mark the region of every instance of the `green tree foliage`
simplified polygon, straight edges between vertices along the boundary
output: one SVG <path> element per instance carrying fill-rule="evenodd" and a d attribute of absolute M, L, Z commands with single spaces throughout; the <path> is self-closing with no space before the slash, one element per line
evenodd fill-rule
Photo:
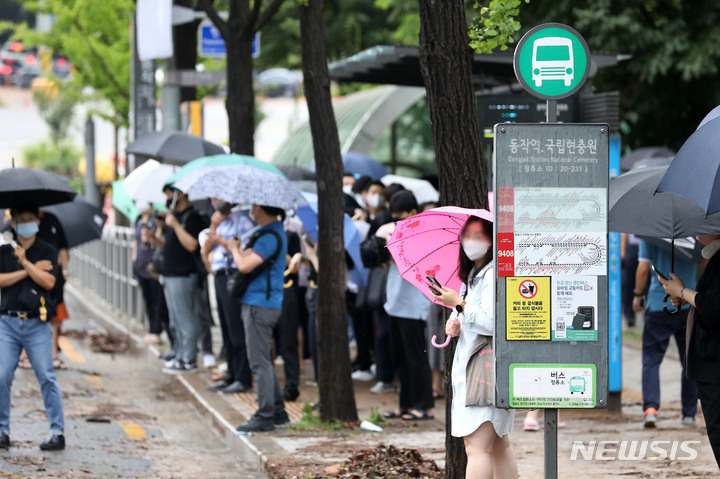
<path fill-rule="evenodd" d="M 40 114 L 47 124 L 50 130 L 49 140 L 39 142 L 24 148 L 22 152 L 24 161 L 27 166 L 46 170 L 73 179 L 78 179 L 77 164 L 82 154 L 81 150 L 75 146 L 69 138 L 69 130 L 73 120 L 74 108 L 77 102 L 71 95 L 57 95 L 55 90 L 37 90 L 34 96 Z"/>
<path fill-rule="evenodd" d="M 513 43 L 513 37 L 522 25 L 515 19 L 518 17 L 522 0 L 491 0 L 487 6 L 483 6 L 477 0 L 474 7 L 479 10 L 479 14 L 472 23 L 469 29 L 470 46 L 478 53 L 490 53 L 495 49 L 506 50 L 509 44 Z M 530 0 L 524 0 L 526 4 Z"/>
<path fill-rule="evenodd" d="M 84 87 L 92 87 L 96 99 L 106 100 L 113 110 L 109 113 L 102 111 L 97 113 L 118 127 L 129 125 L 130 86 L 130 37 L 128 29 L 135 7 L 134 0 L 21 0 L 20 2 L 29 12 L 55 15 L 56 21 L 49 32 L 37 32 L 25 24 L 0 23 L 0 30 L 15 30 L 14 36 L 29 44 L 49 47 L 56 53 L 64 55 L 71 61 L 75 68 L 71 82 L 63 86 L 63 90 L 72 90 L 79 96 Z"/>
<path fill-rule="evenodd" d="M 327 52 L 330 61 L 341 59 L 354 54 L 366 48 L 381 44 L 396 44 L 395 31 L 400 25 L 401 18 L 396 16 L 391 18 L 387 12 L 376 7 L 371 0 L 341 0 L 343 1 L 326 2 L 325 9 Z M 256 67 L 261 70 L 275 66 L 280 66 L 293 69 L 299 69 L 302 63 L 300 48 L 300 28 L 297 2 L 285 2 L 278 13 L 262 31 L 262 54 L 255 62 Z M 415 10 L 417 5 L 415 0 Z"/>
<path fill-rule="evenodd" d="M 718 70 L 720 61 L 720 12 L 716 0 L 598 0 L 580 3 L 572 0 L 560 0 L 552 2 L 534 2 L 532 8 L 521 9 L 520 20 L 526 28 L 550 21 L 566 23 L 576 28 L 585 37 L 592 51 L 607 51 L 623 55 L 624 60 L 618 66 L 600 71 L 594 81 L 594 88 L 599 91 L 619 90 L 621 94 L 621 125 L 624 145 L 631 148 L 650 145 L 666 145 L 677 150 L 695 129 L 705 114 L 720 102 L 720 74 Z"/>

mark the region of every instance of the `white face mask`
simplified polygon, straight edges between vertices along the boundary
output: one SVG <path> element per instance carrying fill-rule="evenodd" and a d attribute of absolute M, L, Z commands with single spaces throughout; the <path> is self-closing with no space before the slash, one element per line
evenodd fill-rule
<path fill-rule="evenodd" d="M 490 243 L 484 241 L 472 239 L 463 239 L 462 244 L 463 250 L 470 260 L 475 261 L 483 258 L 486 254 L 490 246 Z"/>
<path fill-rule="evenodd" d="M 348 195 L 353 196 L 352 187 L 352 185 L 343 185 L 343 192 Z"/>
<path fill-rule="evenodd" d="M 378 194 L 372 194 L 368 196 L 367 201 L 367 205 L 370 207 L 377 209 L 381 208 L 384 204 L 384 197 Z"/>
<path fill-rule="evenodd" d="M 703 258 L 707 260 L 711 259 L 720 248 L 720 239 L 714 240 L 703 248 L 701 252 Z"/>

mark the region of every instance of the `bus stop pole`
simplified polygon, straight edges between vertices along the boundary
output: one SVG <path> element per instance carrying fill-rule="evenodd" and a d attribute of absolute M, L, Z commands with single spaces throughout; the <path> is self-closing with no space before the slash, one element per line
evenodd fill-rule
<path fill-rule="evenodd" d="M 557 457 L 557 439 L 558 409 L 544 409 L 544 479 L 557 479 L 558 462 Z M 549 100 L 546 103 L 546 123 L 557 123 L 557 101 Z"/>

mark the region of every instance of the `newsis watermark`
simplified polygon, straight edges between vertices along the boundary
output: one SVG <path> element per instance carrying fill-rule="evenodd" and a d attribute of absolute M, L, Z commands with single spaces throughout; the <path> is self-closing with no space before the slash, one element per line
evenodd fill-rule
<path fill-rule="evenodd" d="M 625 440 L 579 441 L 575 440 L 573 444 L 570 456 L 571 461 L 583 460 L 588 461 L 596 460 L 601 461 L 619 460 L 624 461 L 640 461 L 661 460 L 665 459 L 683 461 L 695 460 L 698 455 L 698 448 L 701 441 L 686 440 L 682 441 L 656 440 Z"/>

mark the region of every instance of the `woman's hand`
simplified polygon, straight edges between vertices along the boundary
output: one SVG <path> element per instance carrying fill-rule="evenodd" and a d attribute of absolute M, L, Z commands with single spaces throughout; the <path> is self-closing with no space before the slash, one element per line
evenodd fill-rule
<path fill-rule="evenodd" d="M 442 302 L 446 306 L 453 308 L 458 305 L 462 303 L 462 300 L 457 292 L 450 288 L 446 287 L 442 287 L 442 291 L 432 286 L 431 291 L 438 301 Z"/>
<path fill-rule="evenodd" d="M 685 286 L 682 280 L 677 276 L 673 273 L 669 273 L 671 278 L 670 280 L 665 280 L 658 276 L 658 280 L 664 288 L 666 293 L 670 296 L 671 299 L 680 299 L 681 291 Z"/>
<path fill-rule="evenodd" d="M 461 327 L 459 320 L 455 319 L 449 319 L 446 323 L 445 332 L 446 336 L 455 337 L 459 335 Z"/>

